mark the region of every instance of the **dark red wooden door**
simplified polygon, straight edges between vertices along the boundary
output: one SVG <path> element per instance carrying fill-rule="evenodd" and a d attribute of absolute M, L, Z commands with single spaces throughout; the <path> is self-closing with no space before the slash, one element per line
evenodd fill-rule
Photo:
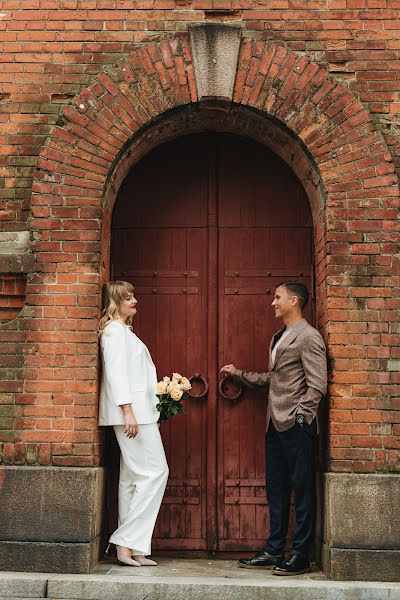
<path fill-rule="evenodd" d="M 186 412 L 161 428 L 170 468 L 170 478 L 153 539 L 153 548 L 177 550 L 252 550 L 262 545 L 268 532 L 268 509 L 265 499 L 265 463 L 264 459 L 265 395 L 248 390 L 235 402 L 218 394 L 219 368 L 230 361 L 246 369 L 266 370 L 267 348 L 272 334 L 280 325 L 275 322 L 270 305 L 276 284 L 283 280 L 298 279 L 310 284 L 312 271 L 312 226 L 308 203 L 301 185 L 285 164 L 265 148 L 248 140 L 233 135 L 189 135 L 160 147 L 145 158 L 126 179 L 114 210 L 112 240 L 112 277 L 128 279 L 135 285 L 140 303 L 134 329 L 147 344 L 155 361 L 159 377 L 178 371 L 187 376 L 200 372 L 209 382 L 209 392 L 204 398 L 185 400 Z"/>
<path fill-rule="evenodd" d="M 271 304 L 276 286 L 282 281 L 299 280 L 310 285 L 312 264 L 312 224 L 307 200 L 300 184 L 284 163 L 265 149 L 241 139 L 219 145 L 218 163 L 219 287 L 219 364 L 233 363 L 247 370 L 266 371 L 268 362 L 268 348 L 271 337 L 283 324 L 275 319 Z M 265 496 L 265 462 L 264 453 L 266 392 L 246 389 L 237 401 L 219 399 L 218 424 L 219 454 L 218 459 L 218 549 L 223 550 L 253 550 L 263 546 L 268 530 L 268 509 Z"/>

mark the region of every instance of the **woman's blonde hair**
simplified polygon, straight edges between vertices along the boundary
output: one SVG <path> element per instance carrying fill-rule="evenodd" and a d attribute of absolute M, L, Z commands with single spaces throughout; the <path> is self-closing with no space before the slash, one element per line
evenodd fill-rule
<path fill-rule="evenodd" d="M 116 280 L 118 281 L 111 281 L 105 284 L 103 288 L 103 306 L 102 317 L 99 322 L 98 333 L 99 331 L 99 337 L 103 332 L 107 324 L 112 320 L 121 319 L 118 309 L 121 302 L 129 296 L 134 294 L 134 287 L 130 282 Z M 130 326 L 132 322 L 132 317 L 128 317 L 125 321 L 126 324 Z"/>

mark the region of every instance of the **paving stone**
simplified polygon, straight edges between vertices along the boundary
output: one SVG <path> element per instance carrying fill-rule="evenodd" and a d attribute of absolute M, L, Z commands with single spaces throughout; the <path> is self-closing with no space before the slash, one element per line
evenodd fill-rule
<path fill-rule="evenodd" d="M 0 572 L 0 598 L 46 598 L 48 580 L 54 575 L 46 573 L 29 573 L 13 572 Z"/>
<path fill-rule="evenodd" d="M 196 577 L 176 579 L 164 577 L 147 577 L 133 574 L 129 576 L 82 576 L 78 579 L 73 576 L 58 576 L 49 582 L 48 597 L 66 600 L 138 600 L 164 600 L 168 599 L 179 600 L 213 600 L 217 599 L 236 600 L 313 600 L 400 600 L 400 584 L 363 583 L 358 582 L 304 581 L 275 577 L 261 581 L 253 581 L 234 578 L 227 580 L 220 578 L 201 579 Z"/>
<path fill-rule="evenodd" d="M 36 574 L 11 572 L 0 574 L 0 600 L 37 600 L 41 598 L 56 600 L 237 600 L 400 600 L 400 583 L 336 581 L 328 581 L 321 572 L 315 569 L 308 575 L 287 578 L 274 576 L 270 571 L 259 571 L 239 569 L 235 561 L 198 559 L 194 560 L 170 559 L 160 559 L 158 568 L 148 568 L 122 567 L 110 562 L 105 562 L 100 565 L 99 572 L 91 575 L 61 575 L 41 573 Z"/>

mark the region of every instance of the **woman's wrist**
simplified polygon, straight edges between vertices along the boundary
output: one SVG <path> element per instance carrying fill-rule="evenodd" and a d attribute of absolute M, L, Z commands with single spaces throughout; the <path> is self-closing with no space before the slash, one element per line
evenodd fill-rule
<path fill-rule="evenodd" d="M 124 414 L 128 414 L 133 413 L 132 405 L 130 404 L 123 404 L 122 406 L 121 404 L 122 411 L 123 409 Z"/>

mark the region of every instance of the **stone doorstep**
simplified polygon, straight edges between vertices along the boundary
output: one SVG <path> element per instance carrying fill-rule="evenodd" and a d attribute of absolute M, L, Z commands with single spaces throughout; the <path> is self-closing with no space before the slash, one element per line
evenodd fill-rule
<path fill-rule="evenodd" d="M 156 569 L 135 569 L 103 564 L 101 574 L 83 575 L 58 575 L 47 573 L 0 572 L 0 600 L 35 600 L 41 598 L 49 598 L 61 600 L 141 600 L 145 597 L 149 600 L 216 600 L 302 600 L 400 600 L 400 583 L 326 581 L 318 571 L 305 576 L 285 578 L 271 575 L 269 571 L 257 572 L 244 569 L 239 573 L 233 561 L 199 561 L 190 561 L 191 569 L 184 564 L 183 571 L 196 573 L 194 569 L 199 563 L 198 576 L 188 576 L 173 572 L 180 570 L 172 567 L 168 575 L 156 575 Z M 181 564 L 187 561 L 171 561 L 163 558 L 160 572 L 164 572 L 173 564 Z M 207 565 L 211 565 L 212 576 L 207 576 Z M 224 563 L 219 570 L 216 562 Z"/>
<path fill-rule="evenodd" d="M 33 599 L 46 597 L 48 582 L 53 575 L 49 573 L 32 573 L 0 571 L 0 598 L 28 598 Z"/>
<path fill-rule="evenodd" d="M 213 600 L 217 598 L 221 600 L 294 600 L 400 600 L 400 584 L 394 584 L 347 582 L 315 581 L 272 577 L 263 582 L 234 578 L 227 580 L 220 578 L 211 578 L 205 581 L 196 577 L 176 579 L 169 577 L 145 577 L 139 576 L 121 576 L 110 578 L 95 576 L 95 580 L 88 580 L 86 576 L 74 581 L 60 576 L 49 582 L 48 597 L 60 599 L 111 600 L 141 600 L 145 597 L 149 600 Z"/>

